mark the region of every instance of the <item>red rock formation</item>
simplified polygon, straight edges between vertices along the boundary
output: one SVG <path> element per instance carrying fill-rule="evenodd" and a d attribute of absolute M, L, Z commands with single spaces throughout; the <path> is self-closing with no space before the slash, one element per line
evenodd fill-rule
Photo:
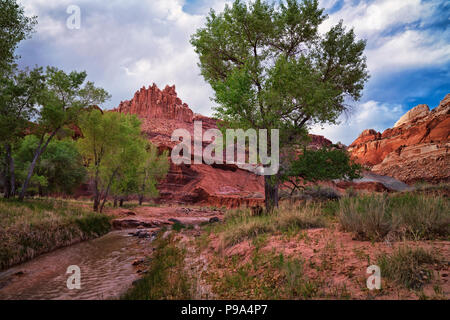
<path fill-rule="evenodd" d="M 373 172 L 383 175 L 391 176 L 407 183 L 413 183 L 419 181 L 437 182 L 450 180 L 450 144 L 449 140 L 450 130 L 450 94 L 448 94 L 436 109 L 430 111 L 427 105 L 420 105 L 407 112 L 392 128 L 385 130 L 382 134 L 373 130 L 366 130 L 347 148 L 357 162 L 371 167 Z"/>
<path fill-rule="evenodd" d="M 243 205 L 253 206 L 264 202 L 264 178 L 232 165 L 185 165 L 177 166 L 172 163 L 167 178 L 160 184 L 160 202 L 187 203 L 196 203 L 222 207 L 235 207 Z M 171 134 L 176 129 L 183 128 L 193 134 L 194 121 L 202 121 L 203 131 L 217 127 L 218 120 L 193 113 L 189 107 L 178 98 L 174 86 L 168 86 L 161 92 L 155 84 L 147 89 L 143 88 L 137 92 L 132 100 L 121 102 L 116 112 L 136 114 L 143 120 L 142 130 L 152 142 L 157 145 L 160 151 L 166 150 L 170 151 L 177 142 L 171 142 Z M 331 142 L 322 136 L 311 135 L 311 147 L 319 148 L 325 145 L 331 145 Z"/>
<path fill-rule="evenodd" d="M 175 86 L 167 86 L 162 91 L 154 84 L 146 90 L 145 86 L 135 93 L 134 98 L 130 101 L 122 101 L 116 111 L 123 113 L 128 113 L 135 114 L 143 118 L 149 119 L 153 118 L 168 119 L 186 122 L 192 122 L 193 118 L 193 113 L 191 109 L 177 97 L 177 94 L 175 90 Z"/>

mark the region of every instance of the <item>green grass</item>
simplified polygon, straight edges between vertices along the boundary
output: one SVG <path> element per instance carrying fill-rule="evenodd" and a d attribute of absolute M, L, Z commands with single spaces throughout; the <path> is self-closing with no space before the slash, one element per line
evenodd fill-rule
<path fill-rule="evenodd" d="M 165 239 L 161 238 L 157 239 L 157 247 L 151 261 L 150 267 L 145 276 L 138 281 L 126 294 L 122 296 L 122 300 L 172 300 L 191 299 L 191 285 L 189 279 L 184 270 L 184 262 L 185 254 L 184 250 L 177 247 L 171 235 Z"/>
<path fill-rule="evenodd" d="M 302 258 L 287 257 L 282 254 L 276 254 L 274 251 L 265 253 L 257 249 L 252 254 L 251 261 L 240 265 L 241 257 L 236 255 L 219 263 L 220 268 L 224 270 L 223 276 L 217 277 L 212 274 L 208 276 L 209 281 L 212 285 L 214 293 L 221 299 L 234 299 L 238 297 L 241 299 L 268 299 L 272 300 L 287 299 L 303 300 L 308 299 L 312 299 L 326 296 L 324 285 L 321 281 L 310 279 L 305 273 L 305 262 Z"/>
<path fill-rule="evenodd" d="M 59 200 L 30 199 L 22 202 L 7 200 L 0 200 L 0 271 L 13 265 L 26 261 L 46 252 L 84 240 L 94 238 L 109 232 L 111 226 L 109 219 L 106 215 L 93 213 L 86 209 L 69 201 Z"/>
<path fill-rule="evenodd" d="M 316 205 L 306 205 L 299 207 L 281 207 L 272 214 L 259 216 L 252 216 L 251 211 L 247 209 L 230 210 L 225 217 L 225 222 L 213 228 L 213 232 L 222 234 L 221 235 L 224 246 L 231 246 L 241 242 L 247 239 L 251 240 L 261 235 L 267 234 L 282 233 L 293 235 L 297 234 L 304 229 L 325 227 L 325 221 L 320 207 Z"/>
<path fill-rule="evenodd" d="M 339 220 L 344 230 L 355 233 L 358 239 L 364 240 L 379 241 L 384 239 L 389 235 L 391 239 L 427 240 L 440 239 L 448 239 L 450 232 L 450 207 L 448 198 L 438 196 L 434 197 L 418 194 L 406 193 L 404 194 L 390 196 L 386 195 L 373 195 L 350 198 L 344 198 L 340 200 Z"/>
<path fill-rule="evenodd" d="M 396 251 L 391 254 L 383 254 L 378 257 L 377 262 L 381 270 L 381 276 L 394 281 L 399 284 L 404 286 L 409 289 L 420 289 L 424 283 L 430 282 L 432 275 L 431 271 L 427 269 L 427 265 L 438 262 L 438 260 L 432 253 L 420 248 L 399 247 Z"/>

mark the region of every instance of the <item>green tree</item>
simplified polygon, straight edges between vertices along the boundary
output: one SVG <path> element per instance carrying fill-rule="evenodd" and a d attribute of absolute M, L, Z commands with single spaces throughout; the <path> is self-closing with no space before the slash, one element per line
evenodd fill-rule
<path fill-rule="evenodd" d="M 160 181 L 165 178 L 169 169 L 168 152 L 159 153 L 158 148 L 151 143 L 143 140 L 143 143 L 136 152 L 132 160 L 123 165 L 111 189 L 114 196 L 115 207 L 119 198 L 121 207 L 124 199 L 131 195 L 138 195 L 139 204 L 141 206 L 145 197 L 157 197 L 159 193 L 157 186 Z"/>
<path fill-rule="evenodd" d="M 36 102 L 44 87 L 44 83 L 45 77 L 42 72 L 42 68 L 34 68 L 36 69 L 20 71 L 15 69 L 10 78 L 4 77 L 0 77 L 0 144 L 3 148 L 3 156 L 4 160 L 3 165 L 4 188 L 5 190 L 4 194 L 6 198 L 15 196 L 16 190 L 15 168 L 14 159 L 12 155 L 13 148 L 26 133 L 30 128 L 32 119 L 37 115 L 38 111 L 36 107 Z"/>
<path fill-rule="evenodd" d="M 16 0 L 0 0 L 0 77 L 3 77 L 9 74 L 14 66 L 14 63 L 17 58 L 15 51 L 19 43 L 29 37 L 33 31 L 36 23 L 36 17 L 29 17 L 25 16 L 23 7 L 18 4 Z"/>
<path fill-rule="evenodd" d="M 295 144 L 303 145 L 308 127 L 316 123 L 335 123 L 341 113 L 348 109 L 348 101 L 360 99 L 363 87 L 368 78 L 366 60 L 363 54 L 365 47 L 365 41 L 357 40 L 353 30 L 346 31 L 341 21 L 322 36 L 318 31 L 318 27 L 326 18 L 324 10 L 319 8 L 318 0 L 289 0 L 274 4 L 259 0 L 247 4 L 240 0 L 236 0 L 231 7 L 227 5 L 222 13 L 216 14 L 212 9 L 207 19 L 205 27 L 199 29 L 191 38 L 191 42 L 199 56 L 201 72 L 206 81 L 210 83 L 215 93 L 216 117 L 223 119 L 225 126 L 246 129 L 280 129 L 280 148 L 287 148 Z M 270 212 L 278 203 L 278 185 L 280 180 L 278 175 L 265 176 L 266 210 Z"/>
<path fill-rule="evenodd" d="M 24 198 L 30 181 L 37 163 L 40 157 L 47 148 L 50 142 L 65 126 L 76 123 L 78 115 L 83 109 L 93 105 L 98 105 L 106 101 L 110 96 L 103 88 L 96 88 L 92 82 L 85 82 L 87 76 L 86 72 L 79 72 L 73 71 L 68 74 L 54 67 L 47 67 L 46 74 L 45 88 L 39 98 L 38 102 L 40 106 L 36 126 L 34 133 L 39 137 L 39 141 L 33 155 L 33 158 L 28 169 L 27 175 L 23 182 L 19 198 L 21 202 Z"/>
<path fill-rule="evenodd" d="M 33 93 L 24 77 L 25 72 L 21 73 L 17 71 L 15 62 L 18 57 L 15 53 L 16 48 L 21 41 L 30 37 L 36 23 L 36 17 L 29 17 L 25 16 L 23 7 L 18 4 L 16 0 L 0 0 L 0 132 L 0 152 L 2 155 L 2 169 L 4 185 L 4 193 L 5 197 L 15 196 L 15 172 L 14 163 L 12 155 L 12 147 L 17 138 L 12 133 L 16 134 L 21 128 L 22 120 L 27 120 L 29 117 L 28 111 L 29 103 L 22 104 L 24 98 L 31 102 Z M 31 97 L 26 96 L 31 93 Z"/>
<path fill-rule="evenodd" d="M 154 144 L 149 143 L 147 147 L 146 158 L 141 164 L 139 168 L 137 177 L 138 185 L 139 205 L 142 205 L 144 197 L 156 197 L 160 194 L 157 188 L 157 184 L 166 177 L 169 170 L 170 164 L 168 160 L 168 152 L 166 151 L 160 154 L 158 149 Z"/>
<path fill-rule="evenodd" d="M 48 192 L 62 192 L 67 194 L 71 192 L 85 180 L 86 174 L 86 170 L 83 165 L 82 159 L 73 140 L 69 138 L 64 140 L 54 140 L 50 142 L 46 151 L 40 158 L 38 162 L 31 180 L 30 185 L 37 187 L 39 194 L 42 195 Z M 33 159 L 34 152 L 39 142 L 39 138 L 34 135 L 28 135 L 23 140 L 14 156 L 17 163 L 17 169 L 19 181 L 23 181 L 26 176 L 29 165 Z"/>
<path fill-rule="evenodd" d="M 286 181 L 290 182 L 292 186 L 292 193 L 297 189 L 299 189 L 304 182 L 308 182 L 327 181 L 337 179 L 347 179 L 351 180 L 360 178 L 362 170 L 362 166 L 353 162 L 346 150 L 339 149 L 335 148 L 325 147 L 323 149 L 315 150 L 304 148 L 302 154 L 297 156 L 297 158 L 290 163 L 290 167 L 285 173 L 283 177 Z"/>
<path fill-rule="evenodd" d="M 129 168 L 138 166 L 138 162 L 142 159 L 142 155 L 145 151 L 145 147 L 141 135 L 140 120 L 135 116 L 126 115 L 114 112 L 108 112 L 103 114 L 98 110 L 94 110 L 81 113 L 79 125 L 84 137 L 78 140 L 77 144 L 87 166 L 89 175 L 92 181 L 94 196 L 94 211 L 101 211 L 112 188 L 119 188 L 116 181 L 122 176 L 127 173 Z"/>

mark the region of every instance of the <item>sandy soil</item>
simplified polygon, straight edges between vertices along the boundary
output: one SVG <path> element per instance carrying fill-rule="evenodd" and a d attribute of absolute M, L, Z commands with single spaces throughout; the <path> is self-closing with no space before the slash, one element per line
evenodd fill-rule
<path fill-rule="evenodd" d="M 330 289 L 343 288 L 344 286 L 352 299 L 420 299 L 420 292 L 409 290 L 384 279 L 382 274 L 382 290 L 369 291 L 366 286 L 367 276 L 366 271 L 368 266 L 375 264 L 377 256 L 383 253 L 392 253 L 398 246 L 407 245 L 415 248 L 420 247 L 430 250 L 441 258 L 442 263 L 433 265 L 433 274 L 432 281 L 423 287 L 423 293 L 429 298 L 450 299 L 450 283 L 449 279 L 450 253 L 450 243 L 446 241 L 395 242 L 397 243 L 381 242 L 375 243 L 354 240 L 351 235 L 340 231 L 335 226 L 331 228 L 326 228 L 306 230 L 296 237 L 276 236 L 269 237 L 261 252 L 274 253 L 278 254 L 282 253 L 287 257 L 302 258 L 305 262 L 305 272 L 308 279 L 324 281 Z M 208 257 L 210 261 L 217 259 L 217 254 L 224 259 L 229 259 L 233 256 L 239 256 L 240 265 L 250 262 L 255 248 L 251 241 L 244 241 L 234 246 L 227 248 L 223 248 L 220 239 L 212 234 L 209 245 L 202 254 Z M 210 270 L 209 273 L 223 274 L 225 270 Z M 434 289 L 437 284 L 443 291 L 438 295 Z"/>

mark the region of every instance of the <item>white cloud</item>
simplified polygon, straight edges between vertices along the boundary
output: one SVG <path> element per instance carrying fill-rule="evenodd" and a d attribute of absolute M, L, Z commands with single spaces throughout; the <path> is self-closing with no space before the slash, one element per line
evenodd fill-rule
<path fill-rule="evenodd" d="M 27 14 L 36 14 L 40 19 L 34 39 L 25 42 L 20 53 L 28 64 L 54 65 L 69 70 L 75 69 L 87 71 L 90 79 L 109 91 L 113 96 L 110 108 L 116 107 L 119 101 L 132 98 L 135 91 L 154 82 L 160 87 L 175 84 L 179 97 L 191 107 L 195 112 L 210 115 L 212 90 L 199 74 L 198 58 L 189 42 L 190 36 L 197 28 L 201 27 L 210 8 L 220 11 L 229 0 L 198 0 L 190 14 L 182 10 L 187 0 L 130 0 L 126 1 L 78 0 L 23 0 Z M 439 66 L 450 62 L 450 30 L 429 30 L 413 27 L 426 25 L 429 20 L 443 12 L 436 12 L 438 0 L 423 1 L 417 0 L 393 0 L 361 1 L 345 0 L 341 9 L 333 13 L 320 29 L 323 33 L 342 18 L 346 26 L 353 26 L 358 37 L 368 39 L 367 55 L 369 68 L 373 79 L 381 74 L 385 76 L 394 71 L 427 66 Z M 376 97 L 374 101 L 362 102 L 348 120 L 344 118 L 341 126 L 326 126 L 324 130 L 316 127 L 313 132 L 324 135 L 336 141 L 351 143 L 362 130 L 369 128 L 382 130 L 393 125 L 403 113 L 402 106 L 382 102 L 383 97 Z M 80 30 L 68 30 L 65 26 L 68 15 L 65 10 L 71 3 L 81 7 L 82 21 Z M 321 5 L 329 10 L 339 0 L 321 0 Z"/>
<path fill-rule="evenodd" d="M 27 14 L 34 14 L 38 16 L 37 32 L 33 38 L 37 46 L 44 44 L 45 55 L 42 59 L 44 64 L 51 64 L 67 69 L 73 68 L 87 70 L 89 78 L 112 93 L 113 99 L 108 107 L 116 107 L 119 101 L 132 98 L 135 91 L 144 86 L 149 86 L 154 82 L 160 87 L 175 84 L 180 98 L 189 105 L 195 112 L 210 115 L 212 107 L 210 99 L 212 92 L 210 87 L 203 79 L 197 66 L 198 58 L 189 42 L 190 37 L 196 29 L 202 26 L 210 6 L 220 10 L 225 4 L 226 0 L 216 0 L 200 5 L 194 14 L 189 14 L 182 10 L 186 0 L 115 1 L 111 2 L 82 0 L 75 3 L 81 8 L 81 30 L 69 30 L 64 26 L 68 16 L 65 9 L 74 2 L 70 0 L 53 1 L 35 0 L 23 0 Z M 37 48 L 30 45 L 20 53 L 25 58 L 36 54 Z"/>
<path fill-rule="evenodd" d="M 410 68 L 418 68 L 428 66 L 442 65 L 450 61 L 450 30 L 429 32 L 429 31 L 406 30 L 405 32 L 389 37 L 385 37 L 379 47 L 374 48 L 367 50 L 368 63 L 369 69 L 373 72 L 382 72 L 388 70 L 392 71 Z"/>
<path fill-rule="evenodd" d="M 354 28 L 355 32 L 359 38 L 368 40 L 366 52 L 369 69 L 372 74 L 385 70 L 396 71 L 411 68 L 416 68 L 431 65 L 441 65 L 450 61 L 450 30 L 429 30 L 417 29 L 417 26 L 423 26 L 437 14 L 441 14 L 437 9 L 440 1 L 402 0 L 383 0 L 371 1 L 363 0 L 356 3 L 350 0 L 345 0 L 343 7 L 332 15 L 322 24 L 320 31 L 325 32 L 342 19 L 345 25 Z M 325 4 L 331 0 L 325 0 Z"/>
<path fill-rule="evenodd" d="M 335 143 L 339 141 L 349 146 L 364 129 L 374 129 L 381 132 L 388 128 L 392 127 L 395 123 L 405 112 L 401 105 L 394 105 L 382 103 L 375 101 L 370 101 L 360 104 L 354 109 L 353 113 L 350 117 L 342 116 L 339 125 L 325 125 L 323 126 L 317 125 L 312 128 L 311 133 L 321 135 L 323 135 Z"/>

